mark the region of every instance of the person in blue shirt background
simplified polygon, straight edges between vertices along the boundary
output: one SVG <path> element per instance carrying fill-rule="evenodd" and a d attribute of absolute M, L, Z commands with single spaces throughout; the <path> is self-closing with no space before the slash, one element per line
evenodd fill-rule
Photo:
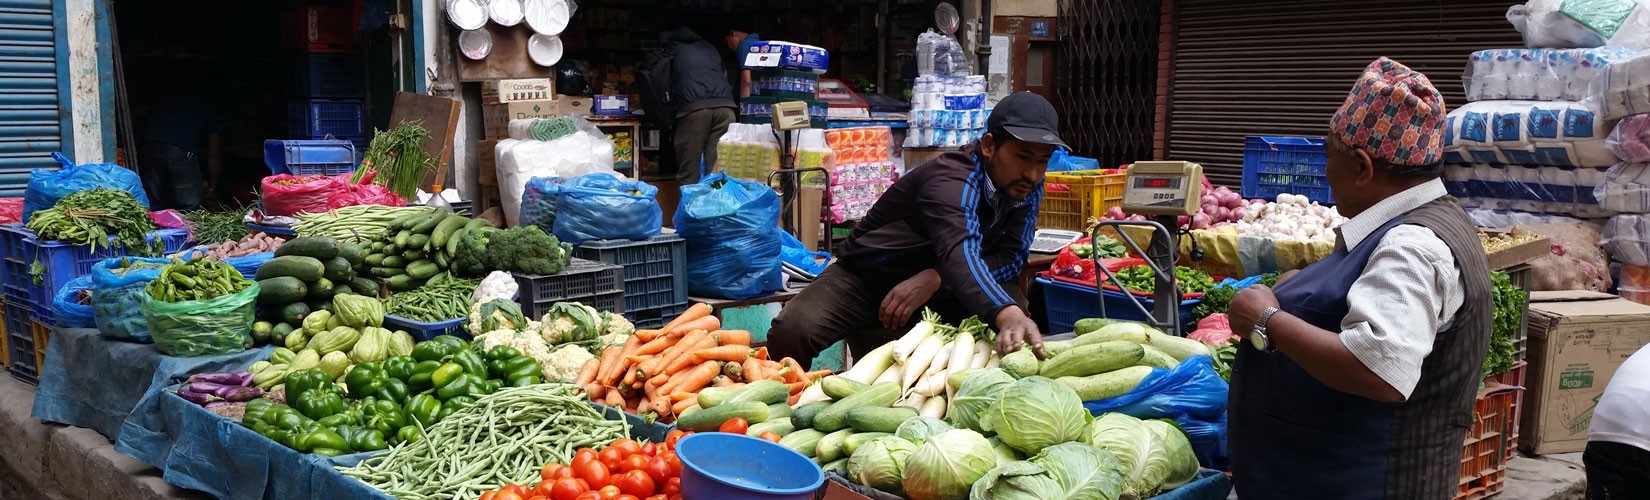
<path fill-rule="evenodd" d="M 751 96 L 751 73 L 749 69 L 744 68 L 746 58 L 755 42 L 762 41 L 758 34 L 748 32 L 738 28 L 732 28 L 725 37 L 725 41 L 730 50 L 734 50 L 735 62 L 735 68 L 737 68 L 738 79 L 739 98 L 745 98 Z"/>

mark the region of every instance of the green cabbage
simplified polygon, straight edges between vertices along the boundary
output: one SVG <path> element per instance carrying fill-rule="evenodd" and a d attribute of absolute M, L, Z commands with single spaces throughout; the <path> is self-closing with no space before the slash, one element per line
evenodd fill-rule
<path fill-rule="evenodd" d="M 991 470 L 980 480 L 974 483 L 969 492 L 969 500 L 1043 500 L 1061 498 L 1064 490 L 1053 476 L 1045 468 L 1027 461 L 1010 461 Z"/>
<path fill-rule="evenodd" d="M 907 458 L 905 466 L 904 490 L 912 500 L 960 500 L 968 497 L 971 486 L 996 466 L 996 455 L 987 439 L 973 430 L 955 429 L 931 437 Z"/>
<path fill-rule="evenodd" d="M 1004 444 L 997 437 L 992 437 L 987 440 L 992 446 L 998 457 L 998 465 L 1000 466 L 1007 463 L 1022 460 L 1023 458 L 1018 452 Z"/>
<path fill-rule="evenodd" d="M 954 427 L 944 421 L 929 417 L 915 417 L 905 420 L 896 430 L 894 435 L 911 441 L 919 446 L 932 436 L 954 429 Z"/>
<path fill-rule="evenodd" d="M 982 416 L 999 398 L 1003 390 L 1016 380 L 999 368 L 988 368 L 979 371 L 967 377 L 957 390 L 955 396 L 950 401 L 946 416 L 947 420 L 958 427 L 977 431 L 987 435 L 994 434 L 984 429 Z"/>
<path fill-rule="evenodd" d="M 1119 469 L 1124 475 L 1123 497 L 1147 498 L 1159 491 L 1168 471 L 1169 463 L 1167 456 L 1156 443 L 1155 433 L 1140 419 L 1121 413 L 1107 413 L 1094 420 L 1090 429 L 1090 443 L 1113 454 L 1119 463 Z"/>
<path fill-rule="evenodd" d="M 892 493 L 899 493 L 908 457 L 917 449 L 917 445 L 902 438 L 887 436 L 865 443 L 850 456 L 847 463 L 849 478 L 857 483 Z"/>
<path fill-rule="evenodd" d="M 1164 456 L 1168 459 L 1162 490 L 1170 490 L 1184 485 L 1194 480 L 1199 470 L 1199 464 L 1188 438 L 1180 429 L 1170 422 L 1162 420 L 1152 420 L 1143 422 L 1153 433 L 1158 449 L 1153 452 Z"/>
<path fill-rule="evenodd" d="M 1003 443 L 1025 454 L 1034 454 L 1047 447 L 1066 442 L 1081 441 L 1088 430 L 1089 414 L 1082 404 L 1081 398 L 1068 386 L 1045 377 L 1035 376 L 1014 381 L 1003 390 L 999 399 L 984 412 L 986 430 L 997 433 Z"/>
<path fill-rule="evenodd" d="M 1037 500 L 1050 499 L 1085 500 L 1117 500 L 1123 488 L 1124 479 L 1116 459 L 1110 452 L 1082 443 L 1063 443 L 1046 449 L 1028 461 L 1014 461 L 999 465 L 973 486 L 970 492 L 970 500 Z"/>

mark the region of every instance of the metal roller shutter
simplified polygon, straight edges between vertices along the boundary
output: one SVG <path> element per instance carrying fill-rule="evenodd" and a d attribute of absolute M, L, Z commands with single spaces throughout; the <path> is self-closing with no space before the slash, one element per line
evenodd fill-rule
<path fill-rule="evenodd" d="M 68 149 L 67 132 L 66 94 L 61 81 L 59 69 L 65 55 L 57 43 L 53 0 L 0 0 L 0 196 L 21 196 L 31 169 L 57 167 L 50 153 Z"/>
<path fill-rule="evenodd" d="M 1213 183 L 1236 186 L 1240 183 L 1245 135 L 1320 136 L 1362 68 L 1379 56 L 1388 56 L 1428 75 L 1451 107 L 1464 103 L 1461 75 L 1471 51 L 1523 45 L 1519 35 L 1505 19 L 1507 0 L 1395 1 L 1384 2 L 1177 0 L 1176 43 L 1173 56 L 1170 111 L 1167 123 L 1167 159 L 1200 162 Z"/>

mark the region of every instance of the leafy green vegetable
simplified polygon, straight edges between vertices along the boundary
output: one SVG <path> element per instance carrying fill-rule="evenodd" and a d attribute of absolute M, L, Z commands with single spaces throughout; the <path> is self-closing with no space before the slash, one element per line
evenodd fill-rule
<path fill-rule="evenodd" d="M 1239 290 L 1230 286 L 1217 286 L 1204 292 L 1201 302 L 1194 309 L 1194 315 L 1199 320 L 1213 314 L 1226 312 L 1229 308 L 1231 301 Z"/>
<path fill-rule="evenodd" d="M 241 219 L 247 211 L 243 209 L 236 211 L 217 211 L 201 209 L 183 213 L 184 218 L 191 224 L 195 240 L 203 243 L 216 244 L 229 241 L 237 241 L 248 235 L 249 231 Z"/>
<path fill-rule="evenodd" d="M 146 234 L 157 229 L 146 209 L 127 191 L 108 188 L 95 188 L 72 193 L 60 199 L 53 207 L 34 212 L 25 226 L 43 240 L 56 240 L 79 246 L 123 248 L 133 256 L 158 256 L 164 249 L 162 242 L 146 240 Z M 111 236 L 115 239 L 112 244 L 109 240 Z"/>
<path fill-rule="evenodd" d="M 1157 492 L 1160 479 L 1155 481 L 1147 476 L 1148 463 L 1155 447 L 1155 435 L 1140 419 L 1121 413 L 1107 413 L 1094 420 L 1090 426 L 1089 442 L 1112 453 L 1119 462 L 1119 470 L 1123 473 L 1125 485 L 1122 494 L 1140 498 L 1148 498 Z"/>
<path fill-rule="evenodd" d="M 1002 442 L 1023 453 L 1032 454 L 1055 444 L 1081 440 L 1087 430 L 1088 413 L 1077 393 L 1064 384 L 1045 377 L 1033 376 L 1015 381 L 1004 389 L 997 403 L 987 409 L 984 417 L 986 430 L 997 433 Z"/>
<path fill-rule="evenodd" d="M 1280 274 L 1276 272 L 1263 273 L 1259 282 L 1259 283 L 1268 287 L 1274 287 L 1278 278 L 1279 278 Z"/>
<path fill-rule="evenodd" d="M 996 453 L 986 438 L 974 431 L 963 429 L 955 429 L 931 437 L 910 454 L 905 464 L 903 488 L 912 500 L 934 500 L 962 498 L 967 495 L 972 485 L 996 466 Z"/>
<path fill-rule="evenodd" d="M 946 419 L 955 426 L 974 430 L 988 435 L 992 434 L 984 430 L 983 421 L 986 410 L 996 403 L 1002 393 L 1015 379 L 999 368 L 987 368 L 971 375 L 962 383 L 949 403 Z"/>
<path fill-rule="evenodd" d="M 919 445 L 923 443 L 930 437 L 954 429 L 954 427 L 942 420 L 929 417 L 918 417 L 908 419 L 897 427 L 894 436 L 909 440 Z"/>
<path fill-rule="evenodd" d="M 403 122 L 389 131 L 376 131 L 364 154 L 361 166 L 350 179 L 352 183 L 358 183 L 372 170 L 378 173 L 374 178 L 374 183 L 388 187 L 391 192 L 411 200 L 425 177 L 436 169 L 436 160 L 426 154 L 425 145 L 431 134 L 422 126 L 422 121 Z"/>
<path fill-rule="evenodd" d="M 1116 275 L 1126 289 L 1143 292 L 1154 292 L 1156 285 L 1156 276 L 1149 265 L 1136 265 L 1118 271 Z M 1184 293 L 1192 293 L 1205 292 L 1214 287 L 1215 283 L 1207 273 L 1190 267 L 1176 266 L 1175 271 L 1177 284 Z M 1109 280 L 1102 279 L 1102 283 L 1109 283 Z"/>
<path fill-rule="evenodd" d="M 1513 340 L 1521 326 L 1527 299 L 1527 292 L 1516 287 L 1511 283 L 1509 274 L 1503 271 L 1495 271 L 1491 275 L 1493 289 L 1493 312 L 1492 335 L 1482 372 L 1487 376 L 1506 372 L 1512 368 L 1515 349 Z"/>
<path fill-rule="evenodd" d="M 1191 482 L 1196 476 L 1199 469 L 1199 464 L 1188 438 L 1177 426 L 1165 420 L 1149 420 L 1142 423 L 1153 432 L 1157 448 L 1153 453 L 1165 457 L 1165 472 L 1163 482 L 1161 486 L 1163 490 L 1170 490 Z"/>

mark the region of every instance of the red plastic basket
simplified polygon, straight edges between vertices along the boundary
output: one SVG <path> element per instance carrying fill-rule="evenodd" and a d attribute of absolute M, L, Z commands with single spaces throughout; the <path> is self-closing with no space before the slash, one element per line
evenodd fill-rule
<path fill-rule="evenodd" d="M 1465 436 L 1461 464 L 1461 472 L 1456 499 L 1481 499 L 1497 494 L 1504 488 L 1504 479 L 1507 462 L 1514 454 L 1518 416 L 1515 406 L 1516 399 L 1522 392 L 1523 388 L 1492 383 L 1480 391 L 1475 407 L 1475 423 Z"/>

